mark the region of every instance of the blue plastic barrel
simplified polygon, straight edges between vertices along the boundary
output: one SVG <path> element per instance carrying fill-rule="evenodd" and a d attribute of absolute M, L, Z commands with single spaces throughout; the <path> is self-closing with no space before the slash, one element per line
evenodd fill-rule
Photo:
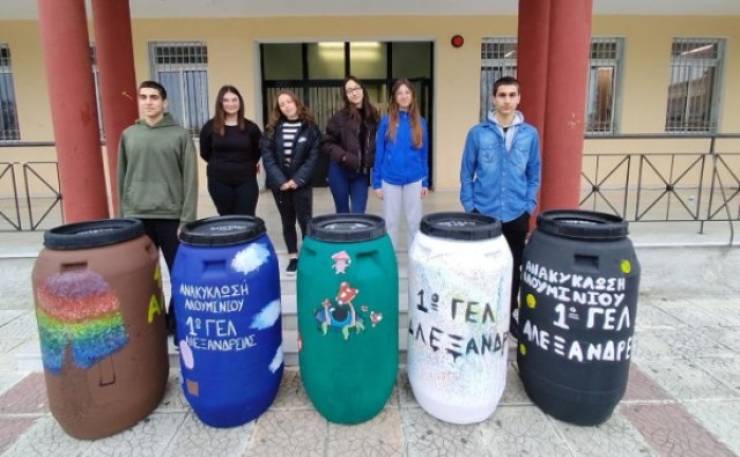
<path fill-rule="evenodd" d="M 204 219 L 186 225 L 180 235 L 181 244 L 177 253 L 172 276 L 174 301 L 177 321 L 177 344 L 180 354 L 182 387 L 186 398 L 197 415 L 204 423 L 216 427 L 238 426 L 256 418 L 270 406 L 277 393 L 283 370 L 283 354 L 281 344 L 281 317 L 279 272 L 275 251 L 265 232 L 264 222 L 259 218 L 247 216 L 227 216 Z"/>

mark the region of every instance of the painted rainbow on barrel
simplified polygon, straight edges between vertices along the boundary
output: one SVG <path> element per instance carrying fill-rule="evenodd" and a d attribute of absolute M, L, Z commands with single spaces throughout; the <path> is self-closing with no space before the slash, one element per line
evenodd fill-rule
<path fill-rule="evenodd" d="M 86 369 L 124 347 L 129 340 L 120 309 L 120 302 L 101 275 L 90 270 L 60 273 L 50 276 L 38 290 L 37 318 L 39 327 L 43 364 L 47 370 L 57 373 L 62 369 L 66 348 L 71 345 L 72 358 L 77 366 Z"/>

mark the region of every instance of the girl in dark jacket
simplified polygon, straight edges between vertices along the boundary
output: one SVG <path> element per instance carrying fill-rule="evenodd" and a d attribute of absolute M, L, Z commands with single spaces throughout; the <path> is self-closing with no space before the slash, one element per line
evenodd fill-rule
<path fill-rule="evenodd" d="M 281 218 L 284 237 L 290 260 L 285 273 L 294 275 L 297 267 L 297 235 L 295 226 L 296 219 L 305 238 L 308 222 L 312 215 L 312 191 L 310 184 L 318 159 L 321 139 L 321 133 L 310 113 L 293 92 L 283 90 L 279 93 L 269 123 L 266 127 L 261 146 L 262 159 L 267 177 L 267 185 L 272 190 Z"/>
<path fill-rule="evenodd" d="M 321 150 L 330 157 L 328 178 L 337 213 L 365 213 L 368 195 L 369 173 L 374 161 L 375 145 L 375 138 L 379 117 L 377 109 L 371 104 L 365 87 L 353 76 L 349 76 L 344 82 L 343 89 L 344 108 L 338 112 L 329 120 Z"/>
<path fill-rule="evenodd" d="M 220 215 L 239 214 L 254 215 L 259 193 L 256 175 L 259 171 L 258 164 L 260 157 L 259 145 L 261 133 L 257 125 L 244 117 L 244 104 L 241 94 L 234 86 L 226 85 L 219 90 L 216 100 L 214 117 L 203 126 L 200 132 L 200 155 L 207 163 L 208 191 Z"/>

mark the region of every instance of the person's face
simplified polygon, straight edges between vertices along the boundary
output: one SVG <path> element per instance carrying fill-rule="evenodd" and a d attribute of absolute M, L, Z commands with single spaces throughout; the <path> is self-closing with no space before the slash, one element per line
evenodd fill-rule
<path fill-rule="evenodd" d="M 153 88 L 141 88 L 139 91 L 138 100 L 140 115 L 146 118 L 157 118 L 163 114 L 167 106 L 166 100 L 163 100 L 158 90 Z"/>
<path fill-rule="evenodd" d="M 517 85 L 500 85 L 498 88 L 496 93 L 492 96 L 493 103 L 497 112 L 503 114 L 511 114 L 515 112 L 520 102 L 520 95 Z"/>
<path fill-rule="evenodd" d="M 239 97 L 235 94 L 230 92 L 226 92 L 223 96 L 221 101 L 224 112 L 228 115 L 234 115 L 238 113 L 240 106 Z"/>
<path fill-rule="evenodd" d="M 396 92 L 395 96 L 395 100 L 399 107 L 404 110 L 408 110 L 412 103 L 413 98 L 411 91 L 406 85 L 401 85 Z"/>
<path fill-rule="evenodd" d="M 349 101 L 357 108 L 361 108 L 362 106 L 364 94 L 361 86 L 356 82 L 350 79 L 345 86 L 345 92 Z"/>
<path fill-rule="evenodd" d="M 295 103 L 292 98 L 286 94 L 281 94 L 278 99 L 278 105 L 281 112 L 285 117 L 289 119 L 293 119 L 297 118 L 297 107 Z"/>

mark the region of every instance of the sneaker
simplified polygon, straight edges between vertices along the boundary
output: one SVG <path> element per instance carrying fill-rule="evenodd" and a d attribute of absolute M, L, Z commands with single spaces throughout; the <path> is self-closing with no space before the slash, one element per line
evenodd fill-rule
<path fill-rule="evenodd" d="M 286 274 L 289 276 L 294 276 L 296 273 L 297 269 L 297 265 L 298 259 L 296 258 L 291 258 L 288 265 L 286 269 Z"/>

